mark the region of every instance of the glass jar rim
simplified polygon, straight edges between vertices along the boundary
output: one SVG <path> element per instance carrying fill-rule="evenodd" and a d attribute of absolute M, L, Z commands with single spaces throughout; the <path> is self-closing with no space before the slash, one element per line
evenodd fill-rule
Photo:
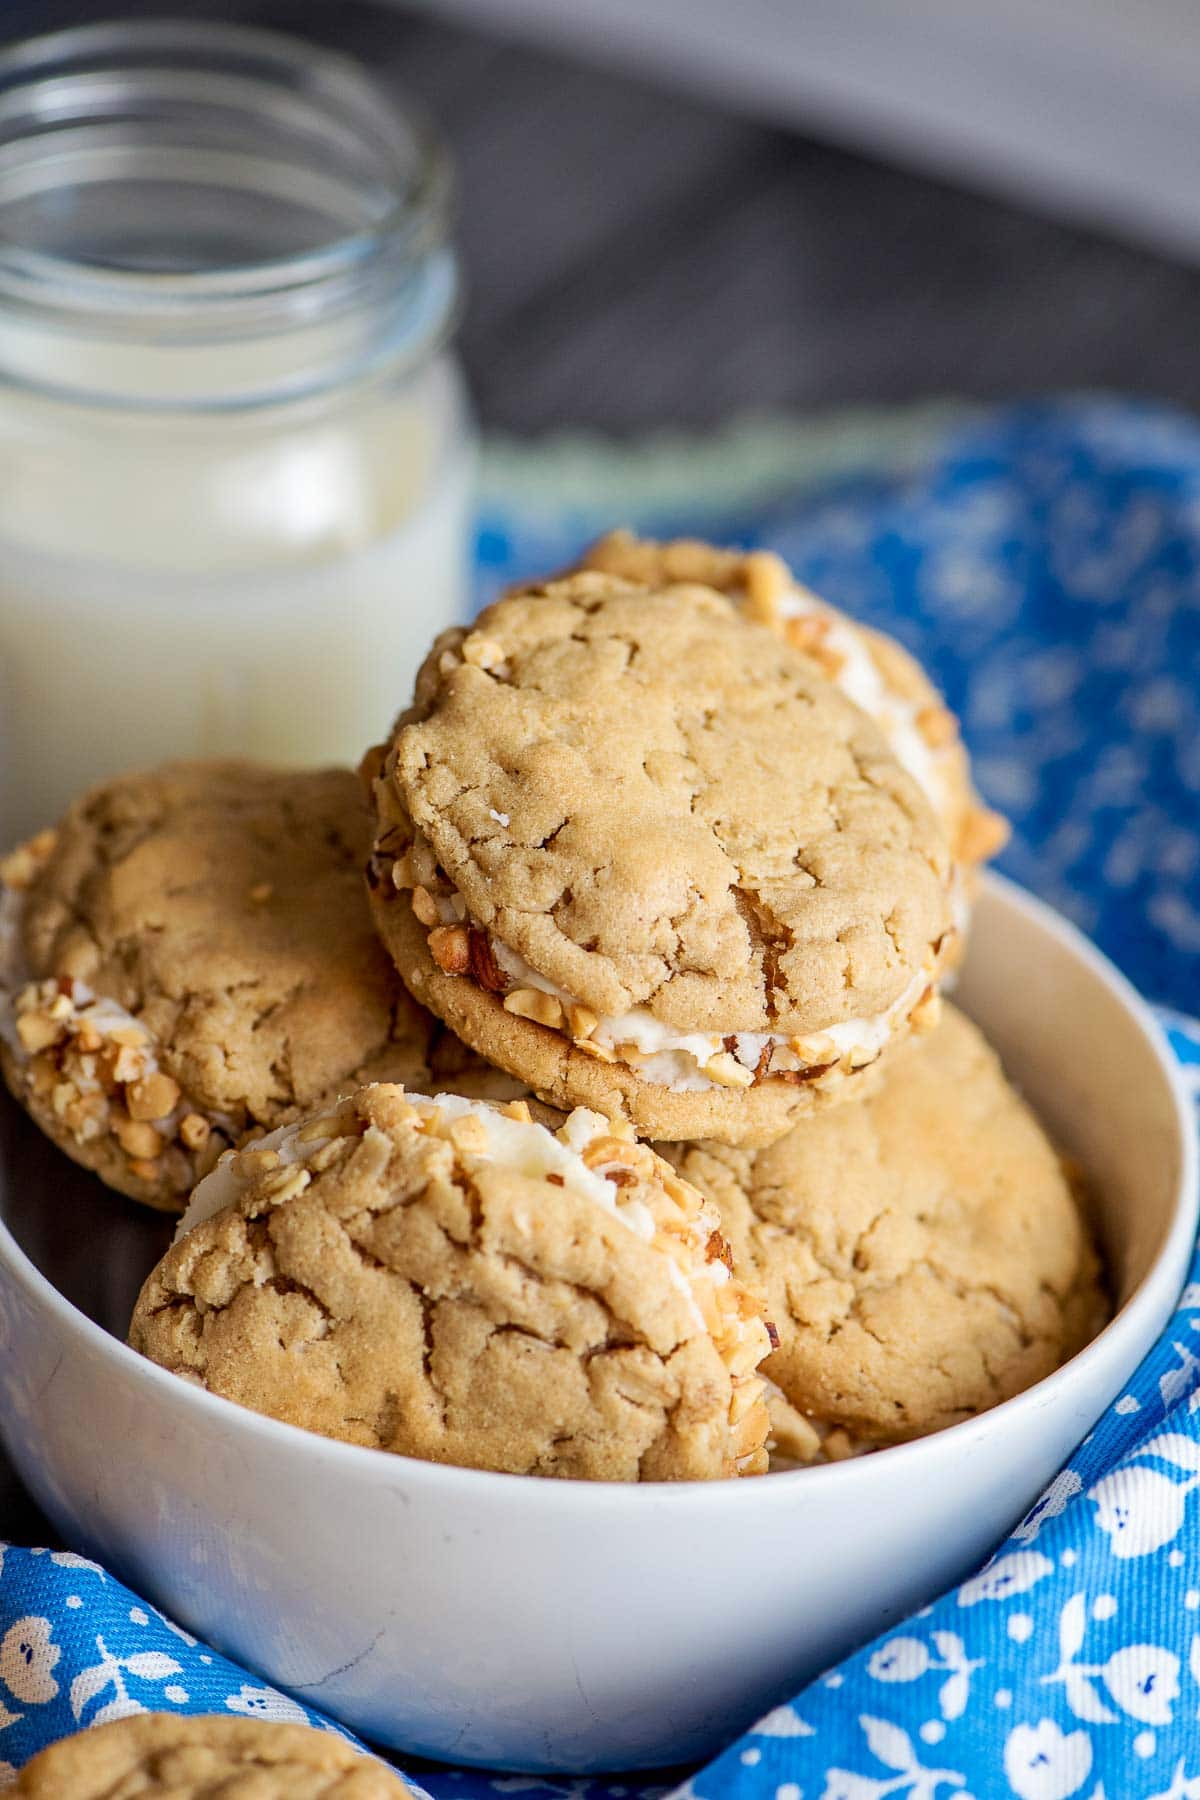
<path fill-rule="evenodd" d="M 457 301 L 456 268 L 446 245 L 454 196 L 450 159 L 420 112 L 353 59 L 285 33 L 220 21 L 150 18 L 80 26 L 27 39 L 0 53 L 0 314 L 23 326 L 168 347 L 222 339 L 241 342 L 289 331 L 312 332 L 353 312 L 377 315 L 360 348 L 390 358 L 424 355 L 449 329 Z M 110 179 L 126 213 L 136 213 L 134 181 L 156 195 L 175 179 L 181 192 L 228 194 L 270 212 L 278 189 L 278 216 L 305 220 L 282 251 L 157 263 L 148 251 L 140 259 L 38 239 L 87 210 L 77 203 Z M 205 199 L 209 218 L 221 210 L 211 196 Z"/>

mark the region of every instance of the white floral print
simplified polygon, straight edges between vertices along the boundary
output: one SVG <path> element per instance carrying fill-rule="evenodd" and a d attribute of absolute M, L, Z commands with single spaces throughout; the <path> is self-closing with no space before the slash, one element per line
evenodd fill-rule
<path fill-rule="evenodd" d="M 1010 1786 L 1020 1800 L 1065 1800 L 1082 1786 L 1091 1770 L 1093 1758 L 1091 1742 L 1087 1734 L 1080 1729 L 1065 1735 L 1053 1720 L 1044 1719 L 1035 1726 L 1017 1725 L 1009 1734 L 1004 1747 L 1004 1770 Z"/>
<path fill-rule="evenodd" d="M 0 1642 L 0 1679 L 16 1699 L 28 1705 L 43 1705 L 53 1700 L 59 1692 L 59 1685 L 53 1673 L 61 1658 L 61 1650 L 52 1640 L 52 1628 L 49 1618 L 27 1615 L 17 1620 L 8 1628 Z"/>

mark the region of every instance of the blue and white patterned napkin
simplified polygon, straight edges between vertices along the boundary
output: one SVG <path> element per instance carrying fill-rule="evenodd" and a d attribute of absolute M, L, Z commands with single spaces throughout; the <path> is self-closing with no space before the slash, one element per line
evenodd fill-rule
<path fill-rule="evenodd" d="M 982 789 L 1017 825 L 1002 866 L 1080 922 L 1147 992 L 1186 1011 L 1200 1011 L 1200 424 L 1164 409 L 1076 399 L 987 413 L 937 412 L 745 428 L 703 448 L 668 441 L 629 453 L 584 444 L 494 452 L 487 467 L 480 538 L 480 598 L 508 579 L 564 564 L 588 538 L 619 520 L 658 533 L 685 531 L 778 548 L 829 599 L 900 636 L 929 665 L 963 719 Z M 1166 1333 L 1121 1396 L 983 1571 L 810 1686 L 674 1791 L 686 1800 L 1200 1800 L 1200 1257 Z M 143 1707 L 301 1718 L 339 1729 L 196 1642 L 94 1564 L 66 1554 L 8 1549 L 0 1567 L 0 1782 L 46 1741 Z M 415 1776 L 436 1799 L 649 1800 L 668 1791 L 664 1780 L 526 1777 L 420 1766 Z M 1164 1013 L 1175 1050 L 1200 1100 L 1200 1023 Z"/>

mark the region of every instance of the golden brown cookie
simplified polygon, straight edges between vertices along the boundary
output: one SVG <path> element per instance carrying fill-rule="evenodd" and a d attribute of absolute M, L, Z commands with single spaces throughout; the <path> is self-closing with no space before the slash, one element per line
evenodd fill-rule
<path fill-rule="evenodd" d="M 660 543 L 615 530 L 586 551 L 580 564 L 653 586 L 701 582 L 733 597 L 748 616 L 770 626 L 820 665 L 829 678 L 878 723 L 895 756 L 923 787 L 942 821 L 956 858 L 969 867 L 992 857 L 1003 847 L 1009 833 L 1006 822 L 982 803 L 972 785 L 969 762 L 956 719 L 915 658 L 893 638 L 859 623 L 799 584 L 783 559 L 770 551 L 738 552 L 687 539 Z"/>
<path fill-rule="evenodd" d="M 373 1758 L 362 1755 L 338 1734 L 309 1727 L 216 1715 L 186 1716 L 152 1713 L 127 1717 L 60 1740 L 26 1763 L 12 1792 L 22 1800 L 404 1800 L 414 1792 L 398 1775 Z"/>
<path fill-rule="evenodd" d="M 224 1148 L 323 1099 L 333 1090 L 379 1076 L 423 1083 L 430 1021 L 405 993 L 374 934 L 361 880 L 371 838 L 359 783 L 351 772 L 339 769 L 286 773 L 237 762 L 180 764 L 114 779 L 77 800 L 60 824 L 6 858 L 0 912 L 0 1059 L 11 1091 L 66 1153 L 126 1195 L 174 1211 Z"/>
<path fill-rule="evenodd" d="M 410 990 L 476 1051 L 561 1107 L 584 1104 L 631 1121 L 642 1135 L 766 1143 L 819 1104 L 854 1092 L 889 1042 L 931 1021 L 954 930 L 954 869 L 944 837 L 922 791 L 891 755 L 877 729 L 810 661 L 708 588 L 680 585 L 656 591 L 588 572 L 496 603 L 467 631 L 444 633 L 420 672 L 414 706 L 399 722 L 391 745 L 368 760 L 379 823 L 369 875 L 377 924 Z"/>
<path fill-rule="evenodd" d="M 757 1366 L 771 1344 L 759 1296 L 730 1274 L 715 1210 L 646 1146 L 613 1134 L 607 1120 L 579 1110 L 553 1135 L 519 1101 L 503 1108 L 455 1096 L 422 1097 L 382 1084 L 362 1089 L 333 1115 L 292 1126 L 221 1162 L 196 1191 L 174 1246 L 146 1282 L 131 1323 L 130 1343 L 149 1358 L 245 1406 L 334 1438 L 431 1460 L 509 1472 L 586 1479 L 698 1479 L 762 1472 L 767 1418 Z"/>
<path fill-rule="evenodd" d="M 989 1407 L 1040 1380 L 1089 1340 L 1105 1320 L 1105 1300 L 1092 1238 L 1060 1159 L 975 1026 L 950 1006 L 934 1034 L 898 1049 L 873 1097 L 819 1116 L 757 1154 L 710 1145 L 671 1147 L 671 1160 L 717 1205 L 740 1272 L 767 1288 L 769 1313 L 781 1341 L 763 1369 L 796 1409 L 819 1426 L 808 1447 L 814 1456 L 831 1427 L 871 1445 L 923 1435 Z M 803 1457 L 802 1428 L 787 1446 L 790 1457 Z"/>

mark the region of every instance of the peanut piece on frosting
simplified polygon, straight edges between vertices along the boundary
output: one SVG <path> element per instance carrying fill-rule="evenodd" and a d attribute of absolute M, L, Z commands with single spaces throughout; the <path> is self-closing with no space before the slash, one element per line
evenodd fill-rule
<path fill-rule="evenodd" d="M 435 900 L 425 887 L 419 884 L 412 889 L 411 902 L 413 913 L 421 924 L 431 928 L 437 926 L 439 919 L 439 911 Z"/>
<path fill-rule="evenodd" d="M 504 1010 L 552 1029 L 559 1029 L 563 1022 L 563 1009 L 557 998 L 540 990 L 526 987 L 515 989 L 505 995 L 503 1002 Z"/>
<path fill-rule="evenodd" d="M 754 1085 L 754 1071 L 742 1065 L 730 1051 L 721 1051 L 704 1064 L 704 1073 L 720 1086 L 745 1088 Z"/>
<path fill-rule="evenodd" d="M 931 987 L 926 989 L 910 1014 L 910 1022 L 914 1030 L 919 1033 L 926 1033 L 932 1031 L 940 1021 L 942 1008 L 941 995 Z"/>
<path fill-rule="evenodd" d="M 919 710 L 916 716 L 917 729 L 928 746 L 933 749 L 942 749 L 954 742 L 958 735 L 958 723 L 954 714 L 944 705 L 930 705 Z"/>

